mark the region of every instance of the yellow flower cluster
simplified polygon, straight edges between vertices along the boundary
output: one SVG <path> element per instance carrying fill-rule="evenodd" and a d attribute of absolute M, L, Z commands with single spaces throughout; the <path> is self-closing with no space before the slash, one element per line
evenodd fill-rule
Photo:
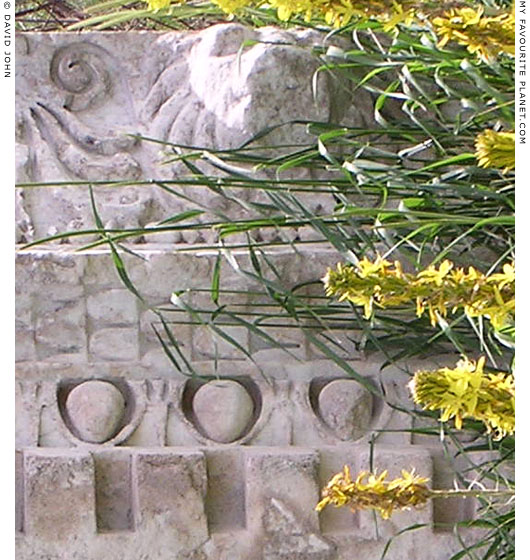
<path fill-rule="evenodd" d="M 252 3 L 247 0 L 212 0 L 212 3 L 218 6 L 226 13 L 232 15 L 238 11 L 248 6 Z"/>
<path fill-rule="evenodd" d="M 344 465 L 344 471 L 336 474 L 322 491 L 322 498 L 316 507 L 316 511 L 320 511 L 329 504 L 339 507 L 348 505 L 352 511 L 371 509 L 379 511 L 383 519 L 388 519 L 396 509 L 407 509 L 425 504 L 431 496 L 431 492 L 426 485 L 428 479 L 416 475 L 412 472 L 402 471 L 402 478 L 397 478 L 386 482 L 387 470 L 378 475 L 362 471 L 353 482 L 352 481 L 349 468 Z"/>
<path fill-rule="evenodd" d="M 417 315 L 421 317 L 427 308 L 432 325 L 435 325 L 439 317 L 446 317 L 449 310 L 453 313 L 462 309 L 470 317 L 485 316 L 489 318 L 493 327 L 498 329 L 512 322 L 515 314 L 515 270 L 513 264 L 505 264 L 501 273 L 486 276 L 470 266 L 466 272 L 463 268 L 457 268 L 449 260 L 443 261 L 439 267 L 431 266 L 416 275 L 404 273 L 399 262 L 391 263 L 378 256 L 374 262 L 365 257 L 354 266 L 339 264 L 335 270 L 329 268 L 323 280 L 327 295 L 338 297 L 340 302 L 346 300 L 364 307 L 365 318 L 371 318 L 374 304 L 381 308 L 395 307 L 403 304 L 415 302 Z"/>
<path fill-rule="evenodd" d="M 270 6 L 276 9 L 279 20 L 287 21 L 294 15 L 303 15 L 306 22 L 317 18 L 325 20 L 328 25 L 339 27 L 346 25 L 353 19 L 364 20 L 373 20 L 383 24 L 383 30 L 389 32 L 393 30 L 401 23 L 409 27 L 412 23 L 423 24 L 428 21 L 440 39 L 438 45 L 442 47 L 452 40 L 466 46 L 471 53 L 476 53 L 487 61 L 501 53 L 515 54 L 515 10 L 503 12 L 496 16 L 490 17 L 484 16 L 483 7 L 474 8 L 468 7 L 465 3 L 451 2 L 454 7 L 448 10 L 438 3 L 428 0 L 211 0 L 215 4 L 228 14 L 233 14 L 246 7 L 258 8 L 262 6 Z M 146 0 L 150 10 L 156 11 L 169 7 L 172 0 Z"/>
<path fill-rule="evenodd" d="M 169 7 L 171 3 L 171 0 L 147 0 L 148 6 L 150 10 L 156 11 Z"/>
<path fill-rule="evenodd" d="M 515 132 L 499 132 L 489 129 L 479 134 L 476 139 L 475 144 L 476 151 L 475 155 L 478 161 L 478 166 L 486 168 L 503 168 L 503 172 L 505 173 L 515 168 Z"/>
<path fill-rule="evenodd" d="M 440 38 L 438 46 L 443 47 L 450 41 L 455 41 L 467 47 L 468 51 L 473 54 L 477 54 L 486 61 L 493 59 L 500 53 L 515 55 L 515 13 L 514 8 L 509 12 L 504 12 L 494 17 L 484 17 L 484 8 L 481 6 L 476 8 L 467 7 L 452 9 L 443 15 L 432 19 L 432 24 L 436 33 Z"/>
<path fill-rule="evenodd" d="M 246 6 L 258 7 L 266 4 L 276 9 L 278 17 L 281 21 L 287 21 L 294 15 L 304 15 L 304 20 L 308 22 L 317 17 L 322 18 L 330 25 L 337 27 L 346 25 L 354 18 L 367 20 L 373 19 L 384 24 L 384 29 L 388 31 L 394 28 L 400 23 L 410 24 L 415 18 L 414 7 L 422 4 L 424 0 L 403 0 L 399 3 L 395 0 L 267 0 L 211 0 L 225 12 L 231 14 Z"/>
<path fill-rule="evenodd" d="M 481 357 L 476 363 L 466 358 L 461 359 L 454 369 L 444 368 L 433 371 L 420 371 L 415 374 L 409 385 L 414 401 L 426 410 L 442 410 L 441 422 L 454 418 L 456 428 L 461 430 L 463 418 L 472 418 L 482 421 L 487 428 L 488 433 L 494 432 L 496 439 L 515 432 L 515 384 L 513 375 L 505 373 L 483 373 L 485 358 Z"/>

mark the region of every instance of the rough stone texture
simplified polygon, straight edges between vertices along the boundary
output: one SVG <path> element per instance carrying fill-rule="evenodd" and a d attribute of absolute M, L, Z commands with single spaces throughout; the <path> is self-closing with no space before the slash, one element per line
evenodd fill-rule
<path fill-rule="evenodd" d="M 134 529 L 131 460 L 130 452 L 122 447 L 112 449 L 103 449 L 93 453 L 93 457 L 95 469 L 96 509 L 97 526 L 98 532 L 113 531 L 129 531 Z"/>
<path fill-rule="evenodd" d="M 136 515 L 136 526 L 145 536 L 145 541 L 141 543 L 141 547 L 156 558 L 168 553 L 164 549 L 165 543 L 158 540 L 158 533 L 174 532 L 172 556 L 193 552 L 208 539 L 207 521 L 204 511 L 204 498 L 206 491 L 206 468 L 203 454 L 198 451 L 140 451 L 134 458 L 134 483 L 136 487 L 137 510 Z"/>
<path fill-rule="evenodd" d="M 246 496 L 247 522 L 250 529 L 256 531 L 264 527 L 266 531 L 278 532 L 282 526 L 271 526 L 275 517 L 267 514 L 270 508 L 276 509 L 270 499 L 280 500 L 291 511 L 301 525 L 305 527 L 307 531 L 318 531 L 318 515 L 314 509 L 319 497 L 319 490 L 317 480 L 318 455 L 315 451 L 301 448 L 250 448 L 246 455 Z M 267 515 L 269 519 L 269 527 L 264 525 Z"/>
<path fill-rule="evenodd" d="M 103 381 L 88 381 L 76 386 L 68 395 L 65 408 L 73 428 L 81 440 L 91 443 L 101 443 L 111 438 L 116 432 L 122 421 L 125 410 L 125 400 L 122 394 L 113 384 Z"/>
<path fill-rule="evenodd" d="M 147 380 L 137 386 L 137 401 L 139 400 L 138 389 L 141 391 L 141 397 L 145 404 L 143 409 L 140 423 L 127 441 L 127 445 L 137 446 L 154 447 L 161 447 L 166 445 L 167 441 L 168 413 L 169 414 L 168 408 L 170 404 L 178 399 L 178 391 L 173 383 L 164 379 L 157 379 L 153 380 Z"/>
<path fill-rule="evenodd" d="M 93 536 L 96 532 L 94 481 L 94 468 L 91 456 L 86 452 L 74 450 L 68 451 L 63 450 L 59 451 L 40 449 L 24 451 L 24 519 L 23 523 L 24 533 L 33 538 L 40 537 L 47 541 L 69 542 Z"/>
<path fill-rule="evenodd" d="M 216 380 L 208 383 L 199 388 L 193 399 L 193 410 L 198 423 L 204 432 L 210 439 L 222 443 L 229 443 L 241 437 L 251 421 L 254 410 L 254 404 L 251 397 L 243 386 L 233 380 Z"/>
<path fill-rule="evenodd" d="M 179 164 L 159 166 L 164 157 L 159 145 L 125 135 L 135 134 L 185 145 L 227 149 L 239 146 L 265 128 L 295 120 L 333 121 L 362 127 L 371 116 L 369 94 L 357 91 L 355 108 L 347 101 L 348 89 L 319 72 L 314 100 L 310 76 L 321 64 L 307 47 L 324 44 L 324 36 L 311 30 L 248 29 L 238 24 L 217 25 L 197 33 L 158 33 L 148 32 L 63 34 L 25 33 L 18 37 L 16 123 L 17 181 L 130 180 L 172 177 L 185 169 Z M 20 191 L 17 200 L 17 240 L 24 241 L 64 231 L 94 228 L 87 187 L 72 188 L 58 187 Z M 156 188 L 123 187 L 118 189 L 98 187 L 95 193 L 99 211 L 106 227 L 132 227 L 151 225 L 184 208 L 183 201 Z M 241 216 L 245 211 L 240 204 L 227 205 L 226 200 L 207 191 L 182 186 L 182 192 L 211 209 Z M 308 143 L 310 138 L 301 124 L 279 127 L 265 139 L 265 143 Z M 212 234 L 199 232 L 193 236 L 161 233 L 152 236 L 156 242 L 197 242 Z M 252 197 L 259 201 L 261 195 L 244 191 L 237 194 L 242 201 Z M 241 42 L 249 40 L 256 42 L 240 51 Z M 88 235 L 72 240 L 81 242 L 95 237 Z M 314 205 L 325 210 L 320 199 Z"/>
<path fill-rule="evenodd" d="M 373 404 L 372 394 L 358 383 L 352 380 L 336 380 L 326 385 L 319 395 L 319 411 L 326 424 L 343 440 L 353 440 L 357 439 L 366 433 L 371 421 Z"/>
<path fill-rule="evenodd" d="M 307 530 L 295 515 L 282 501 L 272 498 L 264 517 L 264 528 L 270 536 L 265 545 L 263 552 L 263 560 L 331 560 L 337 558 L 335 546 L 317 534 Z"/>
<path fill-rule="evenodd" d="M 90 337 L 89 346 L 89 351 L 95 360 L 108 361 L 134 361 L 138 356 L 138 332 L 136 328 L 105 328 L 97 331 Z"/>
<path fill-rule="evenodd" d="M 103 324 L 129 324 L 137 322 L 137 312 L 136 308 L 137 304 L 136 299 L 133 294 L 124 289 L 120 290 L 113 289 L 88 296 L 87 301 L 87 312 L 89 317 L 94 321 Z"/>

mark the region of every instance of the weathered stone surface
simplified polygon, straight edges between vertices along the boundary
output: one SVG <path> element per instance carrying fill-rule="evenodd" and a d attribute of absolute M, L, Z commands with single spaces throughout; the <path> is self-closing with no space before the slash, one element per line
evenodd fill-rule
<path fill-rule="evenodd" d="M 104 291 L 91 295 L 87 297 L 87 311 L 90 318 L 95 321 L 102 324 L 129 324 L 137 322 L 136 297 L 126 290 L 112 289 L 113 290 Z"/>
<path fill-rule="evenodd" d="M 318 515 L 314 509 L 319 497 L 319 490 L 317 480 L 318 455 L 315 451 L 297 447 L 285 448 L 265 447 L 261 448 L 257 447 L 246 450 L 246 467 L 245 471 L 246 491 L 247 524 L 251 530 L 261 530 L 264 525 L 264 515 L 270 505 L 270 501 L 273 497 L 285 504 L 287 508 L 293 511 L 299 523 L 305 527 L 307 531 L 318 532 Z"/>
<path fill-rule="evenodd" d="M 24 532 L 29 536 L 38 537 L 45 543 L 65 542 L 86 539 L 96 534 L 94 477 L 94 466 L 90 454 L 81 451 L 71 450 L 56 451 L 39 449 L 25 449 L 24 454 Z"/>
<path fill-rule="evenodd" d="M 249 29 L 237 24 L 217 25 L 194 34 L 170 33 L 85 33 L 83 37 L 67 34 L 25 34 L 23 40 L 25 47 L 17 59 L 17 181 L 52 180 L 109 180 L 169 177 L 183 170 L 179 165 L 158 166 L 162 158 L 159 145 L 140 141 L 125 134 L 137 133 L 160 140 L 209 148 L 234 148 L 265 128 L 298 119 L 340 122 L 361 126 L 372 116 L 370 111 L 359 110 L 361 105 L 370 106 L 369 95 L 356 91 L 357 110 L 341 98 L 348 94 L 345 89 L 319 72 L 315 102 L 310 76 L 321 64 L 308 47 L 324 43 L 324 35 L 308 30 Z M 41 237 L 58 231 L 86 229 L 94 224 L 87 187 L 23 190 L 19 203 L 17 237 L 21 241 L 31 236 Z M 95 193 L 99 212 L 106 227 L 135 227 L 155 223 L 167 217 L 167 212 L 183 210 L 183 200 L 157 189 L 128 187 L 117 189 L 99 187 Z M 208 191 L 184 187 L 183 192 L 207 207 L 236 215 L 243 209 Z M 279 128 L 267 136 L 266 143 L 307 143 L 311 140 L 303 126 L 292 125 Z M 179 233 L 160 233 L 151 237 L 157 242 L 185 242 L 211 241 L 212 232 L 195 232 L 193 239 L 184 239 Z M 244 191 L 239 196 L 259 200 L 261 195 Z M 253 39 L 254 44 L 240 51 L 241 43 Z"/>
<path fill-rule="evenodd" d="M 93 454 L 95 470 L 96 506 L 97 527 L 99 531 L 125 531 L 134 529 L 133 506 L 131 461 L 130 450 L 121 448 L 100 450 Z"/>
<path fill-rule="evenodd" d="M 245 479 L 243 455 L 240 447 L 216 447 L 205 448 L 205 454 L 207 463 L 208 483 L 205 506 L 210 532 L 225 533 L 244 529 L 246 524 L 245 499 Z"/>
<path fill-rule="evenodd" d="M 18 362 L 35 360 L 36 358 L 35 335 L 33 330 L 21 329 L 16 329 L 15 360 Z"/>
<path fill-rule="evenodd" d="M 331 560 L 336 558 L 336 551 L 334 546 L 316 533 L 307 530 L 292 511 L 280 500 L 272 498 L 264 516 L 264 526 L 269 536 L 263 549 L 263 560 Z"/>
<path fill-rule="evenodd" d="M 40 409 L 42 405 L 40 397 L 41 389 L 41 384 L 29 381 L 17 381 L 15 388 L 15 398 L 16 420 L 15 430 L 17 447 L 30 446 L 28 447 L 38 446 L 39 440 Z"/>
<path fill-rule="evenodd" d="M 168 407 L 170 403 L 176 399 L 176 392 L 175 387 L 169 380 L 163 379 L 158 379 L 154 380 L 146 380 L 141 385 L 145 407 L 140 424 L 131 436 L 127 441 L 127 445 L 150 447 L 162 447 L 166 445 L 166 435 L 168 419 Z"/>
<path fill-rule="evenodd" d="M 138 357 L 138 332 L 136 328 L 105 328 L 97 331 L 90 337 L 89 346 L 89 352 L 96 360 L 111 361 L 135 361 Z"/>
<path fill-rule="evenodd" d="M 111 438 L 120 426 L 125 410 L 125 399 L 117 387 L 107 381 L 87 381 L 73 388 L 67 397 L 65 408 L 73 429 L 78 437 L 84 441 L 91 443 L 101 443 Z"/>
<path fill-rule="evenodd" d="M 211 328 L 207 326 L 198 325 L 200 326 L 194 326 L 192 334 L 192 356 L 194 361 L 199 361 L 216 359 L 233 360 L 245 360 L 245 355 L 234 344 L 222 337 Z M 233 326 L 223 326 L 223 332 L 244 349 L 248 349 L 249 332 L 245 327 Z"/>
<path fill-rule="evenodd" d="M 85 302 L 80 300 L 57 301 L 47 300 L 43 306 L 36 305 L 37 312 L 34 323 L 36 348 L 37 354 L 40 359 L 52 358 L 57 360 L 62 354 L 66 360 L 81 360 L 86 361 L 87 343 Z"/>
<path fill-rule="evenodd" d="M 359 470 L 368 468 L 373 457 L 377 468 L 389 468 L 392 476 L 413 465 L 422 474 L 432 475 L 429 452 L 409 445 L 407 417 L 383 412 L 372 417 L 373 402 L 353 380 L 333 381 L 311 400 L 313 378 L 340 376 L 318 348 L 307 344 L 300 331 L 270 328 L 269 334 L 292 350 L 293 358 L 235 326 L 224 330 L 252 354 L 253 362 L 221 338 L 216 347 L 204 326 L 175 327 L 184 356 L 200 376 L 226 375 L 250 378 L 257 388 L 252 399 L 241 384 L 226 380 L 206 384 L 185 404 L 186 366 L 181 373 L 165 356 L 149 326 L 150 316 L 126 290 L 105 248 L 75 254 L 69 245 L 97 238 L 92 233 L 36 250 L 22 251 L 17 258 L 17 354 L 19 383 L 16 396 L 18 461 L 17 537 L 20 560 L 344 560 L 381 557 L 387 537 L 411 522 L 432 522 L 431 509 L 405 513 L 375 528 L 372 515 L 336 511 L 314 512 L 321 486 L 346 463 Z M 181 164 L 161 165 L 160 145 L 125 136 L 131 132 L 171 142 L 214 148 L 235 148 L 264 127 L 295 119 L 339 122 L 362 127 L 371 117 L 371 102 L 357 90 L 354 105 L 320 72 L 315 103 L 310 76 L 321 63 L 302 45 L 323 44 L 323 36 L 312 31 L 245 28 L 231 23 L 195 33 L 22 34 L 17 40 L 17 175 L 19 181 L 183 178 Z M 172 290 L 208 289 L 217 251 L 182 251 L 171 243 L 212 243 L 218 234 L 207 227 L 200 231 L 156 233 L 132 240 L 141 258 L 123 253 L 129 277 L 149 303 L 169 305 Z M 107 228 L 146 226 L 189 208 L 208 208 L 232 220 L 246 217 L 244 206 L 197 187 L 178 187 L 193 203 L 150 186 L 110 188 L 99 186 L 94 191 L 98 210 Z M 87 187 L 17 190 L 16 202 L 16 240 L 22 242 L 62 231 L 93 227 L 94 219 Z M 317 279 L 340 258 L 335 251 L 305 246 L 296 251 L 281 248 L 266 255 L 289 286 Z M 446 560 L 455 549 L 452 536 L 427 533 L 404 534 L 387 555 L 389 560 L 410 560 L 420 550 L 425 560 Z M 76 437 L 67 430 L 57 389 L 65 381 L 98 377 L 121 378 L 132 391 L 121 393 L 110 383 L 90 381 L 77 385 L 65 403 Z M 345 359 L 356 358 L 355 368 L 366 376 L 377 376 L 380 360 L 364 361 L 345 333 L 336 332 Z M 314 143 L 303 125 L 278 128 L 264 143 Z M 252 284 L 222 261 L 221 288 L 251 292 Z M 260 232 L 261 240 L 315 240 L 315 232 L 308 229 Z M 312 196 L 303 202 L 316 213 L 330 213 L 334 203 L 333 197 Z M 251 189 L 234 193 L 240 203 L 266 201 L 263 193 Z M 378 435 L 375 450 L 351 441 L 387 427 L 392 429 Z M 198 306 L 212 306 L 209 293 L 185 294 Z M 231 253 L 241 267 L 251 269 L 246 253 L 236 250 Z M 244 296 L 231 294 L 222 303 L 250 304 Z M 91 455 L 70 449 L 84 441 L 91 444 Z M 405 385 L 389 368 L 384 383 Z M 183 410 L 189 404 L 201 430 Z M 233 236 L 228 243 L 244 243 L 244 236 Z M 124 416 L 124 395 L 132 396 Z M 193 218 L 206 224 L 212 214 Z M 275 281 L 271 268 L 264 275 Z"/>
<path fill-rule="evenodd" d="M 169 553 L 164 550 L 164 539 L 160 539 L 161 535 L 171 533 L 175 547 L 171 551 L 172 556 L 186 558 L 186 554 L 190 554 L 208 539 L 208 532 L 203 500 L 206 492 L 206 470 L 204 454 L 199 451 L 171 450 L 140 450 L 133 459 L 133 477 L 136 487 L 138 509 L 136 513 L 136 527 L 145 535 L 140 547 L 156 558 L 162 558 Z"/>
<path fill-rule="evenodd" d="M 254 409 L 254 403 L 247 391 L 240 383 L 232 380 L 215 380 L 207 383 L 198 389 L 193 400 L 193 410 L 199 426 L 210 439 L 222 443 L 228 443 L 241 437 L 251 421 Z"/>
<path fill-rule="evenodd" d="M 332 381 L 323 388 L 319 395 L 318 403 L 321 416 L 326 423 L 341 440 L 355 440 L 363 436 L 369 428 L 372 415 L 373 398 L 370 392 L 355 381 L 345 379 Z"/>

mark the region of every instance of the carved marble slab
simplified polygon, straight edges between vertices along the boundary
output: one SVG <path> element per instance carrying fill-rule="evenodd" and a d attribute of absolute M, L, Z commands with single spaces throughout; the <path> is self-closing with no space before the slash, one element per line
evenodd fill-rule
<path fill-rule="evenodd" d="M 17 555 L 22 560 L 342 560 L 380 557 L 388 538 L 412 523 L 425 523 L 424 531 L 403 534 L 387 559 L 444 560 L 461 547 L 453 534 L 433 531 L 433 521 L 467 519 L 474 513 L 458 504 L 437 512 L 430 508 L 375 522 L 371 514 L 332 510 L 315 513 L 320 487 L 347 463 L 355 470 L 368 469 L 372 462 L 392 475 L 407 467 L 440 481 L 445 469 L 439 449 L 410 436 L 411 418 L 391 406 L 406 401 L 405 376 L 396 368 L 380 373 L 382 358 L 366 360 L 344 332 L 336 332 L 344 357 L 366 382 L 366 387 L 350 379 L 298 330 L 271 327 L 270 337 L 287 345 L 289 355 L 238 326 L 227 327 L 230 336 L 249 351 L 243 356 L 204 325 L 183 321 L 170 325 L 183 357 L 197 370 L 196 378 L 178 373 L 165 354 L 153 329 L 158 317 L 125 289 L 104 248 L 77 253 L 72 245 L 60 244 L 17 253 L 16 323 L 17 339 L 16 389 Z M 138 32 L 130 33 L 24 34 L 17 38 L 17 169 L 19 182 L 123 180 L 123 187 L 95 189 L 98 208 L 106 227 L 134 227 L 156 222 L 171 213 L 203 204 L 230 217 L 241 217 L 244 207 L 203 191 L 181 188 L 179 199 L 153 187 L 130 186 L 135 180 L 181 178 L 185 172 L 181 163 L 163 164 L 162 145 L 135 136 L 207 148 L 234 148 L 266 127 L 297 119 L 365 124 L 370 117 L 370 100 L 356 94 L 355 104 L 322 72 L 314 92 L 311 77 L 320 63 L 305 46 L 324 43 L 323 36 L 308 31 L 252 30 L 230 23 L 192 34 Z M 135 246 L 140 258 L 124 255 L 129 274 L 149 305 L 168 305 L 172 291 L 208 287 L 216 252 L 193 250 L 198 237 L 174 238 L 169 241 L 190 244 L 186 253 L 169 244 Z M 27 187 L 17 192 L 17 241 L 22 242 L 59 232 L 93 227 L 94 219 L 86 187 Z M 337 253 L 307 245 L 295 252 L 281 249 L 268 256 L 287 283 L 313 281 L 338 259 Z M 303 126 L 285 126 L 273 132 L 275 142 L 310 142 Z M 221 285 L 246 291 L 250 287 L 223 264 Z M 261 303 L 241 294 L 238 303 L 251 309 Z M 324 212 L 331 200 L 314 200 Z M 385 399 L 368 388 L 384 389 Z M 242 264 L 249 255 L 233 253 Z M 259 200 L 260 192 L 244 195 Z M 194 304 L 205 303 L 196 293 Z"/>
<path fill-rule="evenodd" d="M 237 24 L 223 24 L 195 33 L 130 32 L 69 34 L 25 33 L 17 37 L 16 128 L 18 182 L 83 181 L 166 179 L 186 174 L 186 168 L 178 163 L 162 165 L 169 155 L 163 144 L 139 140 L 135 135 L 180 145 L 222 149 L 236 148 L 265 128 L 297 120 L 330 121 L 361 125 L 371 117 L 369 94 L 356 93 L 355 107 L 342 86 L 322 71 L 312 79 L 321 62 L 311 51 L 311 46 L 329 44 L 322 35 L 313 31 L 284 31 L 273 28 L 249 29 Z M 241 215 L 242 207 L 226 208 L 227 201 L 205 189 L 183 187 L 178 190 L 183 197 L 169 196 L 158 187 L 123 187 L 117 188 L 97 188 L 97 196 L 103 220 L 108 227 L 137 227 L 158 221 L 190 204 L 183 196 L 191 197 L 199 204 L 207 203 L 210 209 Z M 91 228 L 94 222 L 86 186 L 23 189 L 19 192 L 17 215 L 17 240 L 26 241 L 60 232 Z M 313 140 L 302 125 L 288 125 L 280 128 L 262 140 L 263 144 L 304 144 Z M 259 193 L 239 193 L 240 197 L 259 197 Z"/>

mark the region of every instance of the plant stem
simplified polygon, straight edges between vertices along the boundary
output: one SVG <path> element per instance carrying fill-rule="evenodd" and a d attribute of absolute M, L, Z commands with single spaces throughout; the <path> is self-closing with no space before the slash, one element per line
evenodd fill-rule
<path fill-rule="evenodd" d="M 462 498 L 471 497 L 510 497 L 515 496 L 515 490 L 496 490 L 486 489 L 484 490 L 431 490 L 431 498 L 441 498 L 464 497 Z"/>

